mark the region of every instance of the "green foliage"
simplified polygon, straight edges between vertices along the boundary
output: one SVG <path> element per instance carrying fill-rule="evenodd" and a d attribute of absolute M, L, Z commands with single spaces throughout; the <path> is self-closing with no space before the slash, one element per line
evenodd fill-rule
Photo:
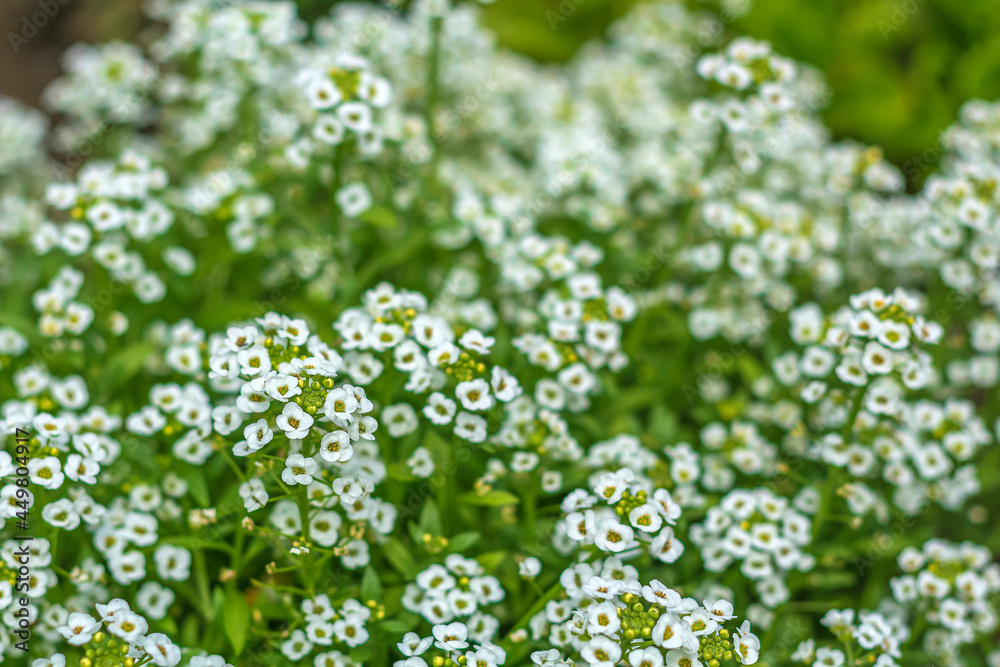
<path fill-rule="evenodd" d="M 959 3 L 952 0 L 770 0 L 753 2 L 748 14 L 732 22 L 737 32 L 772 42 L 778 52 L 821 69 L 834 93 L 823 117 L 836 138 L 848 138 L 883 147 L 889 160 L 902 167 L 911 190 L 916 190 L 940 159 L 939 133 L 954 121 L 960 105 L 973 97 L 991 100 L 1000 96 L 1000 4 L 992 0 L 971 0 Z M 485 18 L 503 45 L 543 62 L 567 60 L 586 40 L 602 34 L 611 22 L 635 4 L 636 0 L 501 0 L 485 8 Z M 691 1 L 690 8 L 709 7 L 708 3 Z"/>

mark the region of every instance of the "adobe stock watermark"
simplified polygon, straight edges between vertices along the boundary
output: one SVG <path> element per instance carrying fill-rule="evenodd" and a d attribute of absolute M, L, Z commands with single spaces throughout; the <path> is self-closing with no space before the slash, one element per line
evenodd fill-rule
<path fill-rule="evenodd" d="M 70 0 L 37 0 L 36 5 L 39 9 L 30 14 L 25 14 L 21 20 L 19 32 L 9 32 L 7 36 L 12 49 L 15 54 L 19 53 L 21 48 L 37 35 L 40 30 L 47 26 L 50 21 L 60 12 L 61 8 L 70 2 Z"/>
<path fill-rule="evenodd" d="M 901 29 L 920 8 L 928 0 L 905 0 L 902 2 L 893 4 L 892 8 L 892 12 L 888 21 L 884 20 L 880 20 L 877 25 L 882 35 L 884 40 L 888 40 L 890 34 Z"/>
<path fill-rule="evenodd" d="M 546 10 L 545 17 L 548 22 L 550 29 L 554 32 L 560 24 L 568 20 L 586 0 L 562 0 L 557 9 L 558 10 Z"/>

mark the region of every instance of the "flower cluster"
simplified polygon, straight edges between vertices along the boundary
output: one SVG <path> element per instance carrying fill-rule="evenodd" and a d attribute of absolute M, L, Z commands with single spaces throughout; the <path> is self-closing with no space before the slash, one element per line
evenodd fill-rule
<path fill-rule="evenodd" d="M 567 514 L 564 520 L 564 529 L 570 538 L 582 546 L 592 546 L 601 552 L 616 554 L 643 549 L 662 562 L 673 563 L 684 553 L 684 545 L 676 538 L 672 527 L 681 515 L 681 507 L 673 500 L 669 491 L 662 488 L 653 490 L 637 478 L 631 468 L 623 468 L 615 472 L 598 473 L 589 480 L 590 491 L 579 489 L 570 493 L 562 503 L 562 508 Z"/>
<path fill-rule="evenodd" d="M 569 599 L 547 605 L 546 610 L 536 618 L 543 624 L 551 626 L 551 641 L 558 647 L 532 653 L 532 660 L 539 665 L 581 664 L 605 666 L 620 664 L 655 667 L 689 665 L 755 664 L 759 656 L 760 641 L 751 631 L 747 620 L 736 631 L 725 628 L 726 623 L 736 618 L 732 602 L 726 599 L 706 600 L 701 604 L 656 580 L 644 585 L 634 578 L 606 579 L 597 574 L 585 575 L 595 569 L 584 565 L 567 570 L 562 576 Z M 616 563 L 608 561 L 605 566 L 615 567 Z"/>
<path fill-rule="evenodd" d="M 815 566 L 815 558 L 804 549 L 811 544 L 812 524 L 808 514 L 816 510 L 810 493 L 803 491 L 790 502 L 788 498 L 776 495 L 767 489 L 760 488 L 751 490 L 737 489 L 725 495 L 716 506 L 709 508 L 704 522 L 691 528 L 690 538 L 700 548 L 707 571 L 722 572 L 738 561 L 741 574 L 755 582 L 761 601 L 769 607 L 776 607 L 789 599 L 789 592 L 785 583 L 785 573 L 794 570 L 808 572 Z"/>
<path fill-rule="evenodd" d="M 69 645 L 86 648 L 86 661 L 95 667 L 107 667 L 148 663 L 162 667 L 174 667 L 181 662 L 181 650 L 163 633 L 150 633 L 147 620 L 141 615 L 133 611 L 125 600 L 117 598 L 105 604 L 96 604 L 97 618 L 86 612 L 73 612 L 66 617 L 65 624 L 57 629 Z"/>
<path fill-rule="evenodd" d="M 43 100 L 50 117 L 0 98 L 0 434 L 0 658 L 39 667 L 310 665 L 317 667 L 496 667 L 503 664 L 698 667 L 761 663 L 828 667 L 993 664 L 1000 574 L 980 533 L 995 522 L 1000 411 L 1000 287 L 996 173 L 1000 173 L 1000 105 L 972 101 L 942 138 L 943 164 L 915 197 L 877 148 L 831 139 L 818 114 L 829 95 L 819 73 L 731 30 L 740 2 L 700 3 L 697 11 L 676 0 L 641 3 L 565 65 L 541 66 L 500 46 L 472 2 L 338 3 L 323 17 L 287 1 L 151 0 L 142 43 L 74 46 Z"/>
<path fill-rule="evenodd" d="M 437 625 L 447 624 L 456 619 L 468 619 L 465 624 L 474 629 L 471 636 L 480 643 L 492 640 L 499 626 L 498 620 L 479 611 L 483 607 L 501 602 L 506 594 L 496 577 L 484 574 L 482 566 L 474 560 L 465 558 L 458 554 L 451 554 L 445 561 L 445 565 L 433 565 L 417 575 L 415 583 L 408 583 L 401 603 L 405 608 L 424 617 L 427 621 Z"/>
<path fill-rule="evenodd" d="M 1000 590 L 1000 566 L 993 562 L 993 554 L 987 548 L 968 542 L 960 544 L 934 539 L 924 543 L 920 549 L 908 547 L 899 554 L 898 563 L 905 574 L 890 580 L 894 599 L 900 604 L 919 608 L 914 613 L 923 614 L 934 629 L 927 632 L 924 643 L 925 649 L 932 655 L 946 657 L 957 653 L 962 645 L 974 642 L 977 638 L 994 632 L 998 625 L 996 605 L 988 599 Z"/>
<path fill-rule="evenodd" d="M 854 609 L 833 610 L 827 612 L 820 621 L 842 644 L 847 650 L 847 656 L 842 649 L 832 646 L 817 646 L 815 639 L 809 639 L 799 644 L 790 659 L 806 664 L 832 667 L 847 664 L 849 655 L 853 660 L 862 660 L 879 667 L 894 667 L 901 656 L 900 644 L 908 639 L 910 633 L 904 617 L 899 610 L 888 609 L 880 612 L 864 611 L 856 613 Z"/>

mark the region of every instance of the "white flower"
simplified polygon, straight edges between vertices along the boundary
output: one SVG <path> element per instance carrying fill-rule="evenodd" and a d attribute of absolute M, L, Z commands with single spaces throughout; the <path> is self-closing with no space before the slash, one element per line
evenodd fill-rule
<path fill-rule="evenodd" d="M 465 653 L 466 662 L 465 664 L 471 667 L 495 667 L 502 662 L 497 655 L 495 651 L 490 648 L 485 647 L 481 647 L 473 651 L 469 651 Z"/>
<path fill-rule="evenodd" d="M 656 533 L 663 524 L 663 520 L 658 511 L 657 507 L 649 503 L 633 508 L 629 514 L 629 522 L 632 526 L 645 533 Z"/>
<path fill-rule="evenodd" d="M 672 613 L 668 612 L 661 614 L 652 630 L 652 640 L 656 645 L 666 649 L 672 649 L 686 647 L 692 640 L 697 641 L 688 626 L 678 617 Z"/>
<path fill-rule="evenodd" d="M 327 417 L 336 418 L 345 421 L 350 420 L 352 414 L 358 409 L 359 405 L 357 400 L 353 393 L 348 390 L 347 387 L 340 387 L 333 390 L 327 394 L 324 405 L 324 412 Z"/>
<path fill-rule="evenodd" d="M 489 390 L 489 385 L 484 379 L 476 379 L 459 383 L 455 389 L 456 396 L 462 404 L 465 409 L 475 411 L 487 410 L 493 406 L 494 402 Z"/>
<path fill-rule="evenodd" d="M 612 637 L 616 635 L 621 625 L 616 605 L 610 601 L 605 601 L 590 606 L 586 609 L 587 621 L 587 632 L 592 635 L 596 635 L 600 634 Z"/>
<path fill-rule="evenodd" d="M 339 144 L 343 141 L 346 131 L 343 123 L 333 114 L 320 114 L 317 119 L 313 127 L 312 136 L 317 140 L 328 144 L 335 145 Z"/>
<path fill-rule="evenodd" d="M 154 558 L 159 576 L 164 580 L 185 581 L 190 577 L 191 553 L 182 547 L 165 544 L 160 546 L 155 550 Z"/>
<path fill-rule="evenodd" d="M 319 450 L 320 455 L 325 461 L 332 462 L 344 462 L 349 460 L 353 454 L 353 450 L 348 433 L 341 430 L 334 430 L 324 435 L 321 440 Z"/>
<path fill-rule="evenodd" d="M 486 439 L 487 431 L 487 422 L 482 417 L 465 412 L 460 412 L 456 418 L 454 431 L 456 435 L 474 443 L 481 442 Z"/>
<path fill-rule="evenodd" d="M 714 620 L 719 621 L 730 620 L 735 618 L 733 605 L 730 601 L 723 599 L 719 599 L 714 602 L 706 600 L 703 603 L 705 608 L 712 616 Z"/>
<path fill-rule="evenodd" d="M 613 553 L 620 553 L 633 545 L 633 531 L 631 527 L 620 524 L 614 518 L 609 518 L 600 522 L 597 527 L 594 543 L 598 548 L 604 551 L 609 551 Z"/>
<path fill-rule="evenodd" d="M 336 112 L 339 119 L 347 128 L 359 134 L 363 134 L 368 132 L 373 128 L 372 111 L 370 106 L 362 102 L 345 102 L 337 108 Z"/>
<path fill-rule="evenodd" d="M 328 109 L 337 105 L 341 101 L 342 96 L 339 90 L 329 78 L 317 76 L 311 77 L 305 88 L 305 92 L 310 104 L 317 109 Z"/>
<path fill-rule="evenodd" d="M 245 427 L 243 431 L 244 438 L 246 439 L 247 446 L 250 451 L 257 451 L 272 441 L 273 437 L 273 432 L 269 426 L 266 419 L 259 419 L 258 421 Z"/>
<path fill-rule="evenodd" d="M 283 430 L 289 439 L 301 439 L 307 436 L 310 428 L 314 422 L 313 417 L 306 412 L 296 403 L 290 402 L 285 405 L 281 413 L 276 419 L 277 426 Z"/>
<path fill-rule="evenodd" d="M 422 411 L 425 416 L 433 423 L 439 425 L 443 425 L 451 422 L 457 410 L 456 403 L 440 392 L 434 392 L 428 397 L 427 404 Z"/>
<path fill-rule="evenodd" d="M 317 470 L 317 465 L 315 460 L 310 457 L 305 457 L 300 454 L 294 454 L 286 457 L 285 468 L 282 472 L 281 478 L 287 485 L 308 485 L 312 483 L 313 477 Z"/>
<path fill-rule="evenodd" d="M 719 626 L 718 622 L 713 618 L 713 614 L 702 608 L 696 608 L 687 616 L 683 619 L 688 625 L 692 633 L 696 636 L 702 636 L 714 634 Z"/>
<path fill-rule="evenodd" d="M 829 647 L 821 647 L 816 650 L 814 665 L 820 667 L 839 667 L 844 664 L 845 660 L 844 654 L 840 650 Z M 738 657 L 743 661 L 742 649 L 738 646 Z M 750 647 L 747 650 L 748 657 L 753 656 L 756 660 L 756 654 L 751 652 Z M 747 665 L 753 663 L 743 663 Z"/>
<path fill-rule="evenodd" d="M 749 621 L 744 621 L 738 631 L 734 633 L 734 642 L 736 650 L 737 658 L 743 665 L 751 665 L 757 662 L 759 656 L 760 644 L 759 640 L 750 630 L 750 625 Z"/>
<path fill-rule="evenodd" d="M 195 656 L 190 659 L 189 667 L 232 667 L 222 656 L 216 655 L 209 655 L 207 656 Z"/>
<path fill-rule="evenodd" d="M 164 635 L 160 633 L 154 633 L 147 636 L 142 645 L 143 649 L 150 657 L 153 663 L 161 667 L 173 667 L 179 664 L 181 657 L 181 650 L 175 645 Z"/>
<path fill-rule="evenodd" d="M 461 346 L 483 355 L 489 354 L 491 348 L 495 343 L 495 338 L 486 336 L 476 329 L 470 329 L 463 334 L 459 340 Z"/>
<path fill-rule="evenodd" d="M 618 642 L 602 635 L 599 635 L 592 638 L 580 651 L 581 657 L 585 660 L 587 664 L 596 667 L 614 667 L 620 660 L 622 652 Z"/>
<path fill-rule="evenodd" d="M 518 564 L 519 575 L 525 579 L 531 579 L 537 576 L 541 571 L 541 563 L 536 557 L 528 557 L 521 560 Z"/>
<path fill-rule="evenodd" d="M 866 344 L 861 360 L 862 366 L 867 373 L 878 375 L 883 375 L 891 372 L 893 365 L 893 360 L 892 353 L 880 344 L 875 342 L 870 342 Z"/>
<path fill-rule="evenodd" d="M 287 402 L 296 396 L 300 395 L 302 391 L 298 383 L 298 378 L 286 375 L 276 375 L 268 378 L 265 383 L 265 390 L 272 399 Z"/>
<path fill-rule="evenodd" d="M 109 632 L 125 640 L 131 644 L 139 644 L 148 630 L 148 625 L 146 620 L 138 614 L 127 609 L 119 609 L 107 623 Z"/>
<path fill-rule="evenodd" d="M 703 663 L 698 660 L 698 652 L 681 649 L 671 649 L 666 654 L 664 662 L 664 667 L 702 667 Z"/>
<path fill-rule="evenodd" d="M 662 652 L 652 647 L 648 647 L 643 649 L 633 649 L 628 655 L 628 663 L 629 667 L 663 667 L 664 663 L 664 657 Z M 690 664 L 695 667 L 696 659 Z M 672 667 L 678 667 L 673 664 Z"/>
<path fill-rule="evenodd" d="M 650 553 L 659 560 L 666 563 L 671 563 L 676 561 L 684 552 L 685 546 L 680 540 L 676 538 L 672 529 L 665 526 L 650 544 Z"/>
<path fill-rule="evenodd" d="M 355 218 L 359 216 L 370 208 L 372 204 L 372 198 L 367 187 L 361 182 L 346 185 L 337 191 L 335 198 L 337 205 L 345 216 L 349 218 Z M 341 120 L 344 120 L 343 115 L 341 115 Z"/>
<path fill-rule="evenodd" d="M 313 645 L 308 639 L 304 631 L 300 629 L 295 629 L 291 634 L 287 640 L 281 644 L 281 652 L 291 661 L 296 662 L 310 653 L 313 649 Z"/>
<path fill-rule="evenodd" d="M 522 389 L 517 379 L 504 369 L 498 366 L 494 366 L 491 371 L 491 386 L 496 399 L 502 402 L 510 402 L 522 394 Z"/>
<path fill-rule="evenodd" d="M 81 646 L 90 642 L 93 636 L 101 627 L 101 623 L 88 614 L 79 612 L 75 612 L 70 614 L 65 625 L 58 628 L 59 633 L 66 639 L 68 643 L 74 646 Z"/>
<path fill-rule="evenodd" d="M 27 469 L 31 483 L 47 489 L 53 490 L 61 487 L 65 478 L 64 474 L 61 470 L 61 464 L 59 459 L 53 456 L 41 458 L 34 458 L 28 461 Z"/>
<path fill-rule="evenodd" d="M 269 495 L 264 487 L 263 483 L 258 478 L 252 478 L 247 482 L 240 485 L 239 490 L 240 496 L 243 500 L 245 508 L 249 513 L 267 505 L 269 499 Z"/>
<path fill-rule="evenodd" d="M 397 643 L 397 647 L 404 656 L 418 656 L 423 654 L 431 645 L 433 641 L 433 637 L 420 638 L 415 632 L 407 632 L 403 637 L 401 642 Z"/>
<path fill-rule="evenodd" d="M 468 629 L 465 624 L 458 622 L 454 622 L 444 625 L 435 625 L 432 629 L 432 633 L 435 640 L 435 646 L 442 650 L 447 651 L 462 650 L 468 647 Z"/>

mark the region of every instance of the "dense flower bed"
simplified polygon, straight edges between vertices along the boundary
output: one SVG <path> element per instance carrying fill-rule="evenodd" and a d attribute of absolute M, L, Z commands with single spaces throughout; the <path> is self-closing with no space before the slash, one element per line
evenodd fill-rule
<path fill-rule="evenodd" d="M 397 666 L 597 665 L 630 667 L 1000 665 L 996 513 L 1000 481 L 1000 106 L 973 100 L 941 138 L 948 154 L 921 193 L 906 195 L 901 174 L 873 147 L 831 140 L 817 115 L 830 96 L 818 74 L 753 40 L 726 33 L 718 16 L 668 1 L 642 4 L 566 65 L 544 67 L 497 48 L 473 4 L 423 0 L 404 11 L 348 2 L 307 26 L 288 2 L 153 0 L 146 7 L 156 26 L 139 43 L 73 47 L 45 97 L 49 116 L 0 99 L 0 385 L 2 389 L 0 658 L 37 667 Z"/>

